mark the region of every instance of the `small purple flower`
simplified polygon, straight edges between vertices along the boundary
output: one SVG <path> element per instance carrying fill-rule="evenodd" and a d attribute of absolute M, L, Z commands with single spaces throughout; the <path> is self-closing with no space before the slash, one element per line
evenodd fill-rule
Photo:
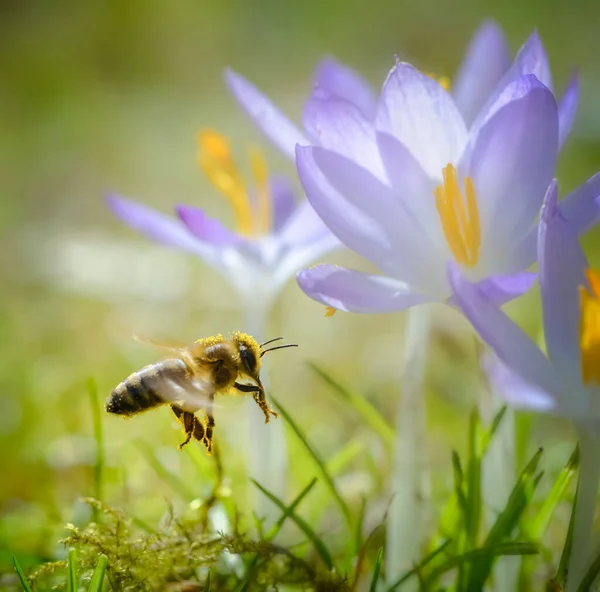
<path fill-rule="evenodd" d="M 230 203 L 235 214 L 236 230 L 232 231 L 200 209 L 192 206 L 181 205 L 176 208 L 177 218 L 168 216 L 148 207 L 115 195 L 109 196 L 107 200 L 110 208 L 125 223 L 154 240 L 196 255 L 226 276 L 243 297 L 264 300 L 270 302 L 282 285 L 301 267 L 339 245 L 305 199 L 297 206 L 290 182 L 282 177 L 269 177 L 264 157 L 257 149 L 249 152 L 254 183 L 249 187 L 232 158 L 227 139 L 214 131 L 204 131 L 199 134 L 199 165 L 215 187 Z"/>

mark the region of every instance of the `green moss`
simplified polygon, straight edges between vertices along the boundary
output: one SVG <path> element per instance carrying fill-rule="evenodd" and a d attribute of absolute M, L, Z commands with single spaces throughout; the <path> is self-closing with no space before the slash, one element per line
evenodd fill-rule
<path fill-rule="evenodd" d="M 143 590 L 201 591 L 262 590 L 283 584 L 298 589 L 342 591 L 350 589 L 346 580 L 334 574 L 325 573 L 317 566 L 297 556 L 288 549 L 268 541 L 253 540 L 243 534 L 228 535 L 210 532 L 204 520 L 190 519 L 176 516 L 171 512 L 167 521 L 160 529 L 152 533 L 140 531 L 134 520 L 120 511 L 91 498 L 85 499 L 101 519 L 82 528 L 67 524 L 68 536 L 61 542 L 68 548 L 77 548 L 81 585 L 87 589 L 99 557 L 104 554 L 108 559 L 106 579 L 112 590 L 124 592 Z M 29 577 L 38 589 L 66 589 L 66 560 L 43 564 Z M 250 581 L 244 581 L 245 567 L 249 561 L 255 562 Z"/>

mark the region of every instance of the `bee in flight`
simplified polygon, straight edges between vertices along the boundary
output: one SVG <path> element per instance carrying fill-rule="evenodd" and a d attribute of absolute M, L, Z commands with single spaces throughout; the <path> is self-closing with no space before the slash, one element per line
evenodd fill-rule
<path fill-rule="evenodd" d="M 171 352 L 172 356 L 167 359 L 151 364 L 133 373 L 113 390 L 106 403 L 106 411 L 117 415 L 132 416 L 163 404 L 168 404 L 182 425 L 186 436 L 179 448 L 185 446 L 193 438 L 206 446 L 207 454 L 211 453 L 214 427 L 213 402 L 215 395 L 235 395 L 251 393 L 268 423 L 271 415 L 277 418 L 277 413 L 268 405 L 260 378 L 261 358 L 268 352 L 290 347 L 297 347 L 296 344 L 279 345 L 267 349 L 263 347 L 283 339 L 279 337 L 260 344 L 248 334 L 237 332 L 229 338 L 218 335 L 198 340 L 188 347 L 180 348 L 161 346 Z M 203 408 L 207 418 L 201 422 L 194 414 Z"/>

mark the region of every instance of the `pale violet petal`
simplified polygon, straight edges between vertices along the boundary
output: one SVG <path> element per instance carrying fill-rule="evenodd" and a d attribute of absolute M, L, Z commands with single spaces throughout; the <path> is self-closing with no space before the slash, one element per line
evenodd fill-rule
<path fill-rule="evenodd" d="M 559 202 L 557 206 L 562 217 L 568 224 L 576 235 L 581 236 L 597 224 L 600 220 L 600 173 L 598 173 L 572 192 Z M 538 227 L 536 223 L 522 242 L 518 244 L 513 255 L 513 269 L 525 269 L 534 263 L 537 259 L 537 247 Z"/>
<path fill-rule="evenodd" d="M 470 143 L 460 167 L 461 176 L 471 176 L 477 198 L 482 240 L 480 256 L 480 266 L 492 273 L 507 273 L 510 267 L 509 256 L 512 252 L 511 246 L 519 243 L 527 234 L 540 210 L 545 192 L 553 176 L 557 157 L 558 127 L 557 109 L 553 94 L 533 76 L 526 76 L 510 84 L 504 93 L 513 97 L 506 102 L 502 96 L 499 110 L 492 106 L 493 115 L 484 124 Z"/>
<path fill-rule="evenodd" d="M 580 318 L 580 300 L 579 287 L 585 284 L 584 270 L 588 266 L 585 257 L 578 243 L 576 235 L 562 217 L 557 207 L 557 185 L 555 180 L 548 190 L 540 220 L 538 244 L 539 272 L 545 337 L 548 354 L 554 366 L 569 384 L 581 384 L 581 354 L 579 342 Z"/>
<path fill-rule="evenodd" d="M 194 237 L 182 223 L 174 218 L 161 213 L 154 209 L 114 194 L 107 196 L 106 200 L 109 207 L 115 215 L 129 226 L 151 239 L 172 247 L 185 250 L 203 257 L 209 257 L 213 251 L 211 246 Z"/>
<path fill-rule="evenodd" d="M 496 22 L 490 20 L 484 22 L 475 33 L 453 84 L 452 94 L 461 113 L 466 123 L 470 124 L 486 102 L 494 89 L 510 66 L 510 53 L 504 33 Z"/>
<path fill-rule="evenodd" d="M 558 104 L 559 128 L 559 148 L 562 147 L 571 131 L 575 118 L 577 110 L 579 98 L 579 77 L 578 72 L 574 72 L 571 77 L 567 86 Z"/>
<path fill-rule="evenodd" d="M 358 107 L 366 118 L 371 119 L 375 117 L 377 105 L 377 98 L 376 94 L 367 81 L 354 70 L 329 56 L 318 63 L 315 73 L 315 84 L 329 95 L 340 98 L 352 103 Z"/>
<path fill-rule="evenodd" d="M 376 143 L 375 132 L 372 122 L 365 118 L 357 106 L 345 100 L 333 97 L 325 98 L 316 98 L 312 97 L 306 103 L 303 114 L 303 124 L 305 129 L 317 145 L 346 156 L 370 171 L 380 180 L 386 181 L 386 176 Z"/>
<path fill-rule="evenodd" d="M 323 182 L 332 188 L 325 197 L 316 197 L 315 191 L 305 183 L 305 172 L 301 168 L 298 156 L 299 172 L 307 194 L 313 206 L 329 227 L 336 233 L 335 226 L 339 226 L 339 219 L 344 218 L 349 231 L 344 238 L 338 233 L 338 237 L 350 248 L 369 259 L 383 271 L 414 286 L 418 286 L 422 291 L 434 293 L 447 292 L 444 270 L 445 263 L 437 248 L 428 238 L 416 219 L 391 190 L 363 168 L 339 154 L 321 148 L 313 147 L 310 154 L 323 177 Z"/>
<path fill-rule="evenodd" d="M 489 301 L 497 306 L 501 306 L 522 295 L 528 291 L 533 285 L 537 278 L 537 274 L 525 271 L 509 275 L 502 275 L 490 276 L 476 283 L 478 289 Z M 449 304 L 456 305 L 453 295 L 449 300 Z"/>
<path fill-rule="evenodd" d="M 295 159 L 295 144 L 307 144 L 305 136 L 297 126 L 286 116 L 255 86 L 243 77 L 230 69 L 226 69 L 225 74 L 225 80 L 235 98 L 259 128 L 279 149 L 291 159 Z"/>
<path fill-rule="evenodd" d="M 419 222 L 421 227 L 433 244 L 439 245 L 441 250 L 445 248 L 446 242 L 435 201 L 434 189 L 437 184 L 422 168 L 407 148 L 394 137 L 387 133 L 377 132 L 377 140 L 381 159 L 385 168 L 389 182 L 394 191 Z"/>
<path fill-rule="evenodd" d="M 178 205 L 176 209 L 178 216 L 192 234 L 206 243 L 219 247 L 236 245 L 240 243 L 244 240 L 241 236 L 223 226 L 219 220 L 207 216 L 203 210 L 192 206 Z"/>
<path fill-rule="evenodd" d="M 455 163 L 459 157 L 467 140 L 467 132 L 465 124 L 451 96 L 436 81 L 420 72 L 407 63 L 398 63 L 390 72 L 383 86 L 376 119 L 377 130 L 391 134 L 406 146 L 428 174 L 434 178 L 441 178 L 442 170 L 448 163 Z"/>
<path fill-rule="evenodd" d="M 553 396 L 559 404 L 565 397 L 561 380 L 548 360 L 533 341 L 496 305 L 489 300 L 478 287 L 464 278 L 456 265 L 449 263 L 449 280 L 454 294 L 453 299 L 480 336 L 495 352 L 502 361 L 525 380 L 537 388 Z"/>
<path fill-rule="evenodd" d="M 332 265 L 320 265 L 297 273 L 297 280 L 300 287 L 310 298 L 338 310 L 357 313 L 385 313 L 404 309 L 427 302 L 432 302 L 436 299 L 426 294 L 419 293 L 403 282 L 383 276 L 372 275 Z"/>
<path fill-rule="evenodd" d="M 296 208 L 296 200 L 293 187 L 291 182 L 288 178 L 281 176 L 272 176 L 269 181 L 269 186 L 271 199 L 272 217 L 272 224 L 273 232 L 277 233 L 284 227 L 292 215 Z"/>
<path fill-rule="evenodd" d="M 527 382 L 520 376 L 510 369 L 496 356 L 489 353 L 482 358 L 482 366 L 487 376 L 493 391 L 503 399 L 509 406 L 517 409 L 554 414 L 560 414 L 563 410 L 558 407 L 558 402 L 553 396 L 542 390 L 537 386 Z"/>
<path fill-rule="evenodd" d="M 333 248 L 338 247 L 339 242 L 315 211 L 311 204 L 307 199 L 303 199 L 294 211 L 277 235 L 278 239 L 282 245 L 292 248 L 295 248 L 311 241 L 325 240 L 330 242 Z"/>

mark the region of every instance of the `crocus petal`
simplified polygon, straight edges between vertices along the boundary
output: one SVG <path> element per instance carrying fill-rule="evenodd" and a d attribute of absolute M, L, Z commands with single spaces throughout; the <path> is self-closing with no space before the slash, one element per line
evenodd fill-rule
<path fill-rule="evenodd" d="M 497 306 L 501 306 L 506 303 L 526 293 L 533 285 L 537 278 L 537 274 L 526 271 L 509 275 L 501 275 L 491 276 L 477 283 L 477 287 L 488 300 Z"/>
<path fill-rule="evenodd" d="M 184 225 L 175 219 L 143 205 L 116 195 L 109 195 L 107 199 L 107 204 L 115 215 L 129 226 L 151 239 L 175 248 L 183 249 L 201 256 L 209 255 L 211 249 L 210 245 L 204 244 L 192 235 Z"/>
<path fill-rule="evenodd" d="M 437 210 L 433 191 L 436 184 L 415 159 L 410 151 L 404 145 L 391 135 L 381 132 L 377 132 L 377 140 L 380 156 L 387 174 L 390 185 L 405 205 L 415 216 L 423 230 L 434 244 L 441 245 L 446 243 L 443 233 L 438 210 Z"/>
<path fill-rule="evenodd" d="M 573 231 L 562 217 L 557 207 L 557 185 L 555 180 L 549 187 L 540 219 L 538 245 L 539 275 L 543 308 L 543 315 L 545 338 L 549 357 L 557 370 L 569 384 L 581 384 L 581 358 L 579 342 L 580 304 L 579 286 L 585 285 L 584 270 L 587 266 L 586 260 Z"/>
<path fill-rule="evenodd" d="M 487 298 L 479 288 L 465 279 L 456 265 L 452 262 L 448 264 L 449 280 L 454 293 L 454 300 L 480 336 L 495 352 L 504 363 L 529 383 L 554 397 L 559 402 L 562 396 L 561 381 L 548 360 L 533 341 L 501 310 Z"/>
<path fill-rule="evenodd" d="M 434 80 L 405 63 L 398 63 L 390 72 L 384 84 L 376 118 L 376 126 L 378 130 L 389 133 L 394 136 L 410 150 L 428 174 L 435 178 L 440 178 L 442 169 L 447 164 L 456 161 L 461 152 L 466 141 L 467 133 L 464 122 L 451 96 Z"/>
<path fill-rule="evenodd" d="M 277 233 L 282 229 L 296 208 L 296 201 L 293 188 L 291 182 L 287 178 L 280 176 L 275 176 L 270 179 L 270 190 L 272 213 L 272 221 L 273 231 Z"/>
<path fill-rule="evenodd" d="M 365 79 L 354 70 L 329 56 L 318 63 L 315 73 L 315 84 L 331 96 L 340 98 L 352 103 L 359 108 L 364 116 L 369 119 L 374 119 L 377 106 L 377 96 Z"/>
<path fill-rule="evenodd" d="M 402 282 L 383 276 L 372 275 L 332 265 L 320 265 L 306 270 L 300 271 L 297 276 L 297 280 L 300 287 L 309 297 L 325 305 L 342 311 L 358 313 L 384 313 L 403 309 L 416 305 L 436 300 L 430 296 L 418 293 L 408 285 Z"/>
<path fill-rule="evenodd" d="M 264 134 L 285 154 L 292 160 L 295 156 L 295 144 L 307 144 L 306 139 L 298 127 L 293 123 L 255 86 L 231 69 L 227 69 L 224 74 L 227 85 L 238 102 Z"/>
<path fill-rule="evenodd" d="M 586 182 L 573 191 L 557 204 L 560 214 L 575 234 L 579 236 L 585 233 L 600 221 L 600 173 L 597 173 Z M 513 264 L 512 269 L 517 270 L 527 268 L 535 262 L 537 257 L 538 224 L 535 224 L 524 239 L 515 250 L 513 257 Z"/>
<path fill-rule="evenodd" d="M 308 199 L 304 199 L 300 205 L 295 210 L 289 219 L 279 233 L 278 237 L 282 244 L 286 246 L 293 247 L 300 245 L 312 240 L 318 240 L 324 236 L 329 235 L 333 237 L 331 232 L 315 211 Z M 339 240 L 335 237 L 335 241 Z"/>
<path fill-rule="evenodd" d="M 384 185 L 366 170 L 339 154 L 318 147 L 306 148 L 299 147 L 297 159 L 299 175 L 311 204 L 330 229 L 348 247 L 371 261 L 383 271 L 423 290 L 433 292 L 447 290 L 446 283 L 443 279 L 443 260 L 420 227 L 418 222 L 396 197 L 388 186 Z"/>
<path fill-rule="evenodd" d="M 357 106 L 345 100 L 333 97 L 327 98 L 311 98 L 306 103 L 303 114 L 303 127 L 314 138 L 316 144 L 350 158 L 369 170 L 378 178 L 385 181 L 386 177 L 376 143 L 374 127 Z"/>
<path fill-rule="evenodd" d="M 526 382 L 517 374 L 511 370 L 493 354 L 488 354 L 482 357 L 482 366 L 489 380 L 493 391 L 501 397 L 510 407 L 537 412 L 556 413 L 560 412 L 555 398 L 536 386 Z"/>
<path fill-rule="evenodd" d="M 559 149 L 564 144 L 572 128 L 574 122 L 579 100 L 579 77 L 578 72 L 574 72 L 571 77 L 567 86 L 559 102 L 558 108 L 559 124 Z"/>
<path fill-rule="evenodd" d="M 460 167 L 464 175 L 472 178 L 477 197 L 482 237 L 481 264 L 502 273 L 506 271 L 508 251 L 511 244 L 517 244 L 525 237 L 540 209 L 546 189 L 551 181 L 557 157 L 558 130 L 557 107 L 552 93 L 533 76 L 525 76 L 510 84 L 499 100 L 502 105 L 498 110 L 493 104 L 490 110 L 493 114 L 476 134 L 466 152 L 464 161 Z"/>
<path fill-rule="evenodd" d="M 236 245 L 243 241 L 243 238 L 225 227 L 216 219 L 208 217 L 203 210 L 192 206 L 178 205 L 176 210 L 179 217 L 191 233 L 206 243 L 221 247 Z"/>
<path fill-rule="evenodd" d="M 507 42 L 502 29 L 493 21 L 486 21 L 479 28 L 473 37 L 453 85 L 452 93 L 459 109 L 466 123 L 470 125 L 496 86 L 510 66 L 510 54 Z"/>

